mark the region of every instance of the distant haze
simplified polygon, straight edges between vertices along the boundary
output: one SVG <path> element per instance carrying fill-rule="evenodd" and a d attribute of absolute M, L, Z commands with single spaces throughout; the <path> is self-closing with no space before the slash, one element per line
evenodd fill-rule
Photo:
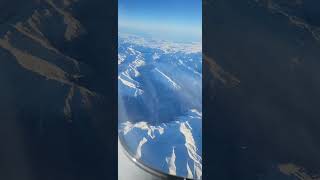
<path fill-rule="evenodd" d="M 119 31 L 127 33 L 137 33 L 151 36 L 156 38 L 169 40 L 189 42 L 200 42 L 202 33 L 202 4 L 200 0 L 177 0 L 173 1 L 167 0 L 158 1 L 136 0 L 132 1 L 126 0 L 119 0 Z"/>

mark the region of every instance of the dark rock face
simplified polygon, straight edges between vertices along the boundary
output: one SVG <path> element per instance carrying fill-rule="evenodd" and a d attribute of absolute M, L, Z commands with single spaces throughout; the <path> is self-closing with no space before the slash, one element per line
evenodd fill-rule
<path fill-rule="evenodd" d="M 0 179 L 69 179 L 105 179 L 117 177 L 115 149 L 111 144 L 116 144 L 117 114 L 113 104 L 117 104 L 116 73 L 116 47 L 117 35 L 115 30 L 117 26 L 115 19 L 116 13 L 116 2 L 112 3 L 100 1 L 64 0 L 40 0 L 26 1 L 13 0 L 0 2 L 1 11 L 0 16 L 0 82 L 1 86 L 0 95 L 0 130 L 1 134 L 0 141 L 1 148 L 0 153 Z"/>
<path fill-rule="evenodd" d="M 246 179 L 317 179 L 309 174 L 320 174 L 320 145 L 319 141 L 320 115 L 318 109 L 320 100 L 319 87 L 320 48 L 319 29 L 320 17 L 319 2 L 307 0 L 293 1 L 275 0 L 261 1 L 216 0 L 205 2 L 204 11 L 204 38 L 203 50 L 208 59 L 204 68 L 204 102 L 204 128 L 203 133 L 204 143 L 204 147 L 206 151 L 203 155 L 203 166 L 217 171 L 204 171 L 204 180 L 207 176 L 211 178 L 224 179 Z M 298 170 L 304 169 L 305 174 L 299 176 Z M 296 164 L 285 166 L 278 164 L 291 164 Z M 294 168 L 298 166 L 304 168 Z"/>

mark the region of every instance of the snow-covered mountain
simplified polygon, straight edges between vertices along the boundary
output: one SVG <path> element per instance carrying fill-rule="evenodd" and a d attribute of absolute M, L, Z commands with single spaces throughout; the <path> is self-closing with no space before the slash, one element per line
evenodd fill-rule
<path fill-rule="evenodd" d="M 201 141 L 202 117 L 202 65 L 201 44 L 197 43 L 176 43 L 131 35 L 126 35 L 120 34 L 118 52 L 118 70 L 119 132 L 128 147 L 128 151 L 145 165 L 163 172 L 179 176 L 200 179 L 202 174 Z"/>

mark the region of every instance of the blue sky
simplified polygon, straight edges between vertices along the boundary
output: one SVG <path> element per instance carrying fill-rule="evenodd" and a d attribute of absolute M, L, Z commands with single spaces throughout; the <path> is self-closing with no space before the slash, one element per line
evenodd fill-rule
<path fill-rule="evenodd" d="M 119 16 L 118 14 L 119 22 L 119 33 L 132 33 L 148 35 L 158 39 L 181 41 L 201 41 L 202 33 L 202 0 L 119 0 Z"/>

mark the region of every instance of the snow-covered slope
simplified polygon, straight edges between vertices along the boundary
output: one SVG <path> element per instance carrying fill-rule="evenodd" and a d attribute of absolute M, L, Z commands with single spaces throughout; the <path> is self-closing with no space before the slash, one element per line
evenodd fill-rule
<path fill-rule="evenodd" d="M 131 35 L 126 35 L 120 34 L 119 42 L 118 55 L 119 127 L 119 134 L 126 143 L 131 154 L 142 163 L 150 167 L 169 174 L 185 177 L 200 179 L 202 172 L 201 143 L 202 107 L 202 64 L 201 45 L 198 43 L 176 43 L 165 41 L 161 41 L 148 38 Z"/>
<path fill-rule="evenodd" d="M 202 131 L 201 122 L 202 116 L 195 111 L 194 112 L 190 111 L 183 116 L 179 117 L 174 121 L 157 125 L 143 121 L 135 123 L 128 121 L 121 124 L 119 133 L 123 136 L 126 144 L 133 155 L 144 164 L 160 171 L 180 176 L 191 178 L 200 179 L 202 175 L 202 158 L 201 135 Z"/>

